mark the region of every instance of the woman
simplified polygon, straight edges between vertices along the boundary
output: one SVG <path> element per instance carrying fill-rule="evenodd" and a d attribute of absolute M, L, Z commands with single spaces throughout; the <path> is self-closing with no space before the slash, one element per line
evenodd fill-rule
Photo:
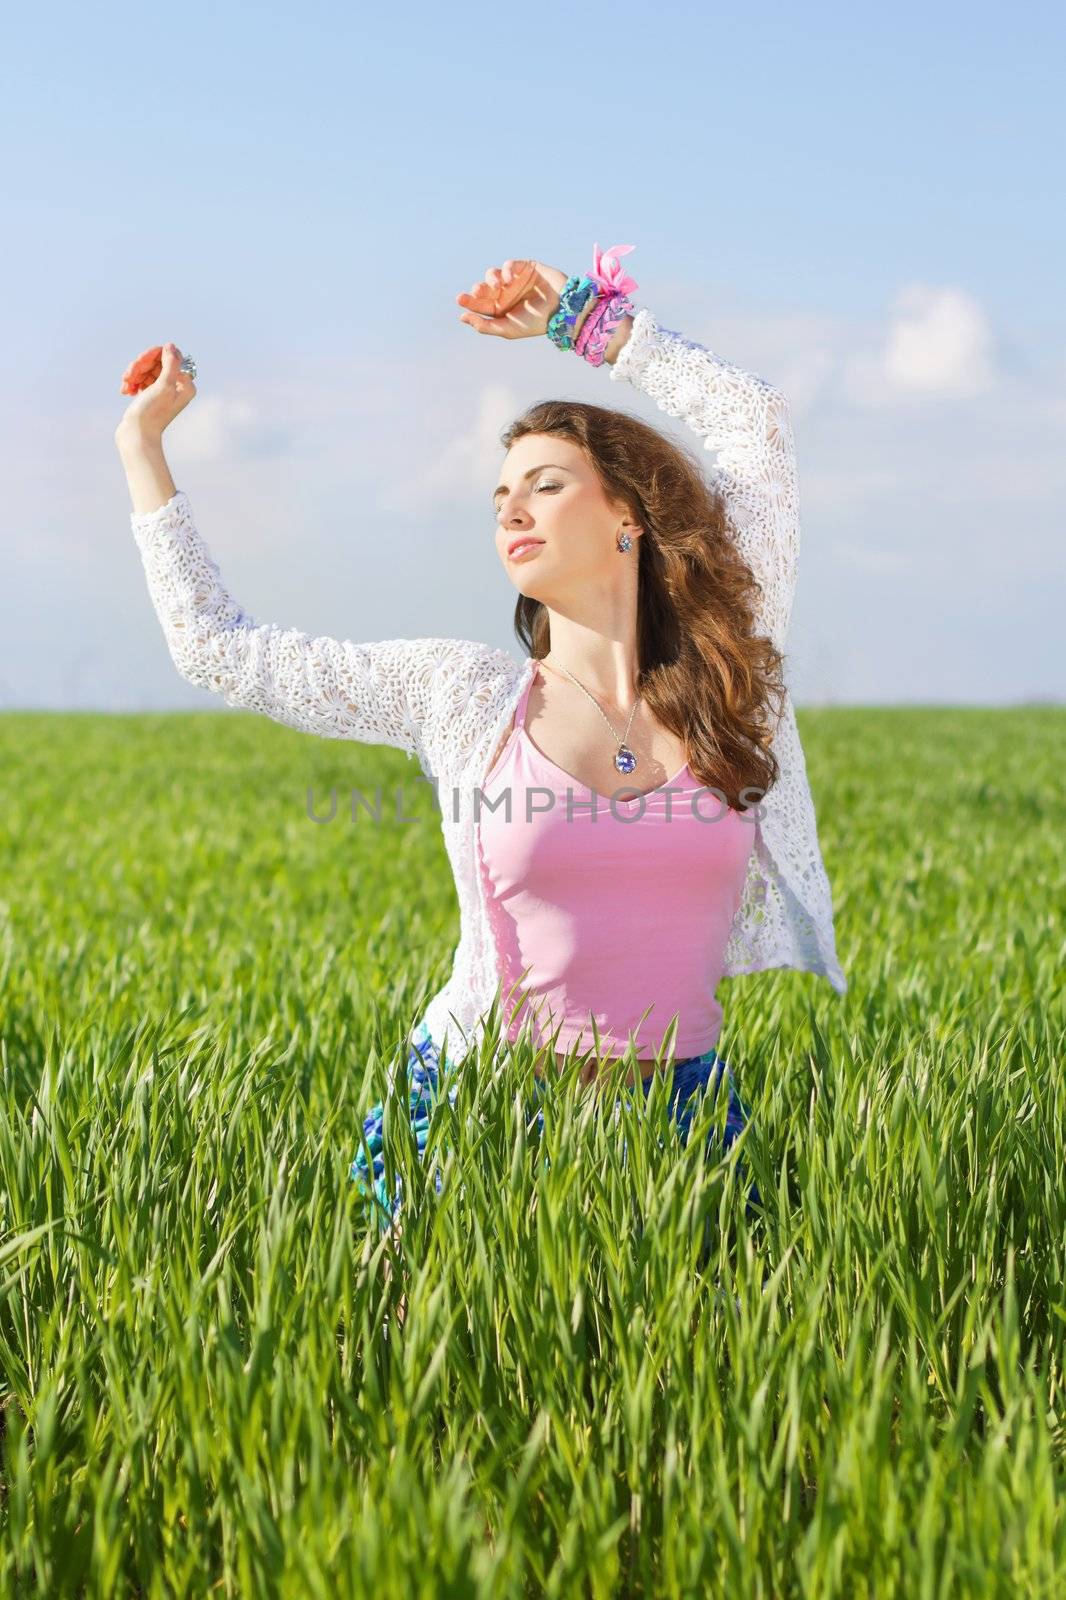
<path fill-rule="evenodd" d="M 847 986 L 836 956 L 831 901 L 793 708 L 780 672 L 795 583 L 799 535 L 794 449 L 787 403 L 779 390 L 633 310 L 620 247 L 594 255 L 591 274 L 571 277 L 536 260 L 509 260 L 457 298 L 465 326 L 510 340 L 543 336 L 638 387 L 718 455 L 708 482 L 694 456 L 628 413 L 564 400 L 536 403 L 504 432 L 505 455 L 492 499 L 497 555 L 519 593 L 514 622 L 526 659 L 469 639 L 421 638 L 358 644 L 255 623 L 230 596 L 162 457 L 161 433 L 196 393 L 175 345 L 146 350 L 127 370 L 122 389 L 135 396 L 115 433 L 133 497 L 132 528 L 174 663 L 185 679 L 305 732 L 402 748 L 439 787 L 441 824 L 463 914 L 451 975 L 408 1040 L 412 1119 L 422 1148 L 437 1081 L 472 1051 L 503 1010 L 507 1039 L 530 1038 L 546 1063 L 581 1058 L 586 1079 L 623 1058 L 646 1093 L 657 1067 L 672 1059 L 674 1109 L 684 1134 L 694 1092 L 725 1073 L 730 1097 L 727 1144 L 746 1121 L 730 1068 L 715 1052 L 723 1015 L 714 995 L 720 977 L 784 965 L 821 974 L 842 994 Z M 351 1176 L 375 1194 L 383 1227 L 400 1216 L 401 1192 L 385 1193 L 380 1104 L 369 1113 Z"/>

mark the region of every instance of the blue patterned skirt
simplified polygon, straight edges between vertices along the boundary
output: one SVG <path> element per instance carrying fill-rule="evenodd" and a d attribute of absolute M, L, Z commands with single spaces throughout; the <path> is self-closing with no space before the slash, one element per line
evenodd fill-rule
<path fill-rule="evenodd" d="M 729 1100 L 723 1143 L 725 1152 L 749 1121 L 750 1109 L 740 1097 L 729 1064 L 712 1047 L 708 1052 L 674 1062 L 668 1109 L 677 1123 L 682 1144 L 686 1144 L 700 1093 L 726 1073 L 729 1087 Z M 377 1103 L 363 1121 L 364 1141 L 350 1166 L 349 1178 L 356 1183 L 358 1192 L 372 1198 L 382 1232 L 398 1218 L 402 1205 L 402 1179 L 396 1174 L 394 1194 L 388 1195 L 383 1154 L 383 1103 Z M 431 1106 L 438 1094 L 442 1074 L 436 1045 L 424 1024 L 420 1024 L 413 1035 L 408 1059 L 410 1124 L 421 1156 L 426 1150 Z M 746 1210 L 749 1218 L 762 1203 L 756 1184 L 750 1185 Z M 448 1089 L 448 1102 L 454 1105 L 459 1086 L 453 1081 Z M 439 1168 L 435 1170 L 436 1193 L 442 1193 L 443 1181 Z M 646 1097 L 654 1077 L 641 1080 Z M 537 1127 L 543 1130 L 543 1111 L 537 1111 Z M 713 1129 L 708 1138 L 709 1154 L 717 1133 Z M 535 1092 L 539 1095 L 542 1083 L 535 1081 Z"/>

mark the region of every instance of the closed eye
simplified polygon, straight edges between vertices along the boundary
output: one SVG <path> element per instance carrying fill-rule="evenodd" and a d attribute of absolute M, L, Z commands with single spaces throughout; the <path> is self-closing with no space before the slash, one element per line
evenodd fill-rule
<path fill-rule="evenodd" d="M 539 485 L 535 492 L 540 493 L 542 490 L 557 491 L 564 487 L 560 484 L 546 482 Z M 494 510 L 498 516 L 499 506 L 494 504 Z"/>

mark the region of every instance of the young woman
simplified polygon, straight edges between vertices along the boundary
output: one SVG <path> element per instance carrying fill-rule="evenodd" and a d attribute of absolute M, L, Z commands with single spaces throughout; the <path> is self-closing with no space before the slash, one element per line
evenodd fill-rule
<path fill-rule="evenodd" d="M 847 986 L 836 956 L 831 901 L 794 713 L 780 670 L 796 578 L 799 530 L 794 444 L 786 398 L 770 384 L 633 310 L 619 248 L 594 254 L 591 274 L 571 276 L 535 260 L 509 260 L 457 298 L 464 326 L 509 340 L 540 336 L 627 381 L 687 425 L 716 459 L 708 479 L 693 454 L 629 413 L 565 399 L 537 402 L 507 428 L 491 501 L 496 554 L 518 593 L 514 623 L 525 657 L 465 639 L 417 638 L 358 644 L 255 623 L 228 593 L 162 456 L 162 431 L 195 395 L 195 369 L 172 344 L 147 350 L 126 370 L 122 389 L 134 397 L 115 434 L 134 500 L 131 522 L 155 608 L 179 673 L 227 700 L 313 734 L 400 747 L 438 787 L 442 828 L 462 911 L 452 973 L 408 1039 L 412 1122 L 423 1150 L 430 1103 L 443 1076 L 479 1045 L 489 1019 L 503 1015 L 506 1039 L 531 1038 L 546 1066 L 581 1057 L 586 1079 L 623 1058 L 646 1092 L 657 1068 L 672 1061 L 672 1103 L 684 1138 L 697 1091 L 726 1073 L 730 1096 L 727 1145 L 746 1123 L 731 1069 L 715 1052 L 723 1015 L 714 993 L 721 977 L 784 965 L 824 975 L 840 994 Z M 370 1111 L 350 1176 L 375 1197 L 383 1227 L 399 1217 L 402 1195 L 385 1193 L 380 1104 Z"/>

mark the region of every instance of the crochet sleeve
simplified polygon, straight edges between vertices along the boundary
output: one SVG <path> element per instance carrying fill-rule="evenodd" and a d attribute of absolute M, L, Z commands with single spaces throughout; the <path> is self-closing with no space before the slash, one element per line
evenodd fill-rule
<path fill-rule="evenodd" d="M 610 370 L 612 380 L 625 379 L 656 401 L 660 409 L 681 419 L 702 438 L 704 447 L 717 453 L 714 475 L 725 496 L 734 540 L 761 589 L 754 632 L 766 635 L 783 652 L 795 591 L 800 529 L 795 448 L 788 401 L 774 386 L 671 330 L 659 329 L 651 312 L 643 308 L 635 314 L 629 337 Z"/>
<path fill-rule="evenodd" d="M 428 732 L 442 717 L 442 707 L 460 706 L 478 693 L 479 675 L 493 685 L 506 654 L 469 640 L 422 638 L 356 643 L 254 621 L 228 592 L 208 548 L 195 527 L 188 498 L 180 489 L 166 504 L 148 514 L 130 516 L 133 533 L 141 553 L 150 594 L 175 666 L 186 681 L 220 695 L 230 706 L 252 710 L 309 734 L 397 747 L 429 769 Z"/>

